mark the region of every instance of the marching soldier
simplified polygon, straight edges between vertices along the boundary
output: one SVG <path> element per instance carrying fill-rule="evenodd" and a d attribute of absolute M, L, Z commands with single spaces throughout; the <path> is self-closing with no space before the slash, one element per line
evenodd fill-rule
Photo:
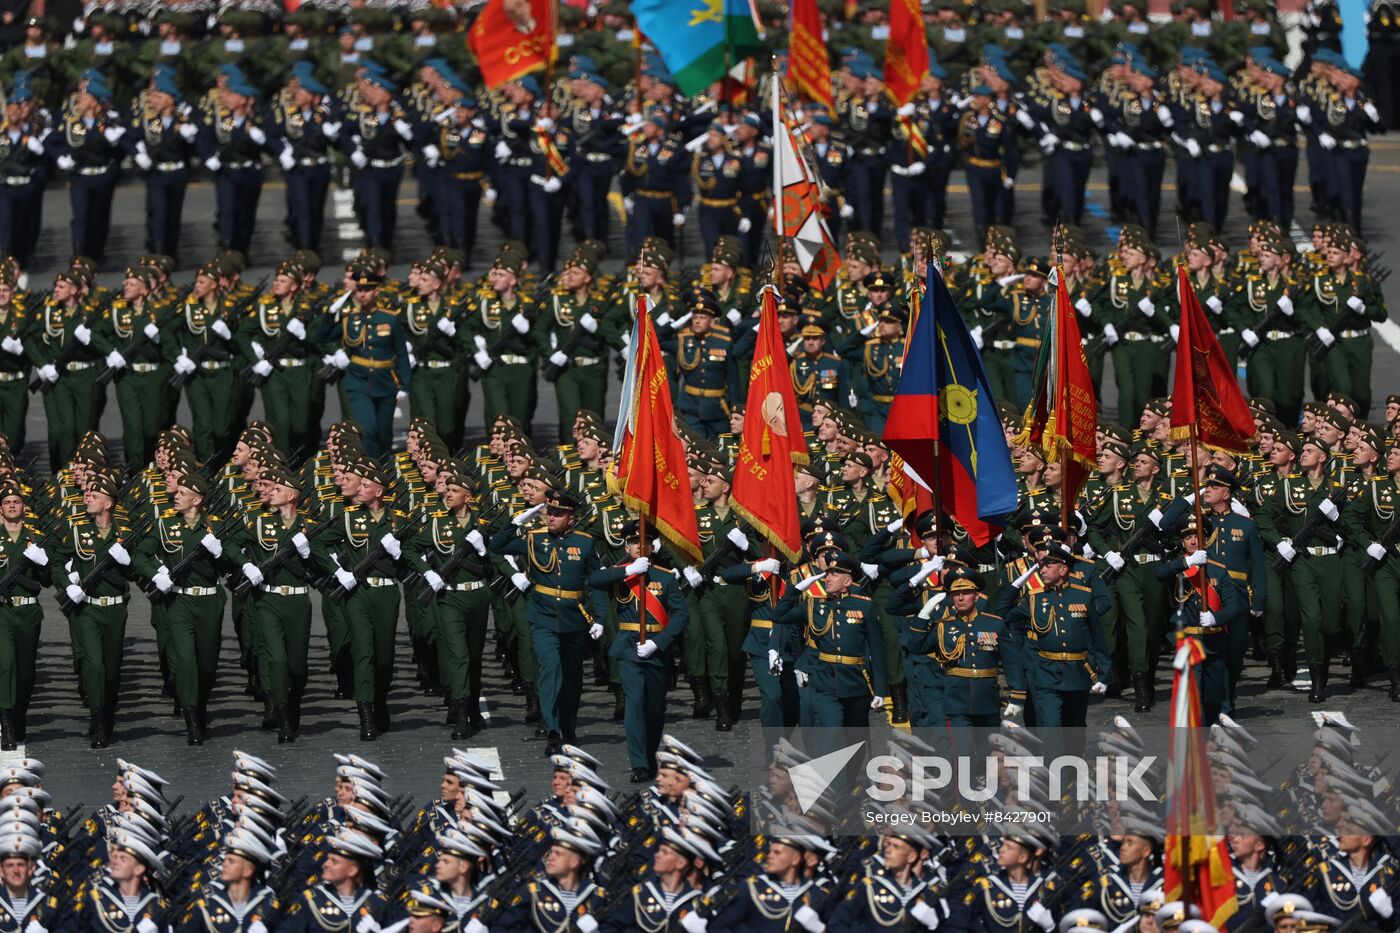
<path fill-rule="evenodd" d="M 996 677 L 998 670 L 1005 672 L 1009 690 L 1022 690 L 1019 658 L 1011 648 L 1005 623 L 999 616 L 979 610 L 983 580 L 975 573 L 961 568 L 942 574 L 941 588 L 948 601 L 947 607 L 933 609 L 936 618 L 924 618 L 921 606 L 917 611 L 917 621 L 911 620 L 904 647 L 912 655 L 923 655 L 936 660 L 943 668 L 941 707 L 948 723 L 954 727 L 993 727 L 999 722 L 1001 707 Z"/>
<path fill-rule="evenodd" d="M 100 876 L 86 879 L 72 896 L 72 914 L 65 928 L 88 933 L 111 931 L 118 933 L 137 933 L 143 924 L 159 927 L 167 922 L 168 903 L 154 885 L 154 880 L 165 867 L 162 859 L 153 846 L 135 830 L 113 832 L 107 838 L 107 863 Z"/>
<path fill-rule="evenodd" d="M 264 151 L 271 151 L 267 126 L 256 102 L 258 91 L 233 65 L 227 85 L 214 91 L 203 115 L 204 128 L 196 140 L 205 166 L 214 176 L 217 199 L 217 229 L 220 248 L 249 255 L 263 180 L 263 172 L 260 157 Z"/>
<path fill-rule="evenodd" d="M 0 134 L 0 234 L 0 250 L 11 256 L 20 269 L 28 269 L 32 262 L 41 231 L 43 215 L 42 204 L 48 173 L 46 143 L 53 130 L 47 115 L 36 100 L 30 72 L 17 72 L 4 102 L 4 130 Z"/>
<path fill-rule="evenodd" d="M 50 134 L 48 140 L 58 168 L 70 174 L 70 198 L 72 214 L 72 246 L 74 254 L 87 257 L 100 264 L 105 254 L 111 223 L 111 207 L 120 173 L 121 143 L 126 130 L 118 114 L 112 110 L 113 95 L 105 80 L 97 73 L 90 73 L 62 121 L 61 132 Z"/>
<path fill-rule="evenodd" d="M 468 333 L 465 310 L 457 298 L 446 291 L 448 271 L 440 261 L 430 260 L 414 266 L 415 278 L 409 279 L 416 292 L 404 302 L 402 320 L 411 343 L 409 351 L 414 372 L 414 390 L 409 399 L 411 418 L 422 418 L 440 433 L 451 451 L 460 449 L 470 391 L 462 385 L 467 382 L 463 364 Z"/>
<path fill-rule="evenodd" d="M 217 259 L 202 266 L 197 273 L 194 284 L 183 304 L 176 307 L 162 350 L 176 373 L 188 378 L 186 396 L 190 408 L 195 440 L 194 448 L 199 459 L 206 462 L 231 449 L 238 430 L 234 425 L 235 391 L 238 374 L 232 369 L 238 350 L 233 340 L 233 328 L 239 325 L 232 317 L 234 297 L 225 290 L 224 284 L 230 270 Z"/>
<path fill-rule="evenodd" d="M 685 311 L 659 341 L 661 351 L 674 355 L 678 370 L 680 394 L 676 409 L 702 438 L 713 439 L 728 430 L 727 400 L 739 397 L 738 376 L 731 338 L 727 328 L 715 325 L 721 309 L 712 295 L 704 289 L 695 289 L 690 293 Z M 652 264 L 652 260 L 644 254 L 642 264 Z M 676 329 L 676 323 L 687 318 L 689 322 Z"/>
<path fill-rule="evenodd" d="M 686 179 L 686 151 L 678 139 L 672 137 L 670 119 L 663 113 L 654 110 L 629 137 L 629 146 L 621 179 L 621 189 L 628 215 L 627 239 L 630 253 L 638 252 L 648 237 L 655 236 L 674 248 L 677 229 L 684 224 L 691 191 Z"/>
<path fill-rule="evenodd" d="M 614 100 L 605 93 L 607 81 L 594 71 L 580 68 L 569 73 L 575 100 L 568 114 L 573 137 L 570 155 L 571 192 L 575 200 L 579 240 L 608 241 L 610 214 L 608 196 L 616 171 L 617 160 L 626 147 L 619 133 L 624 119 Z"/>
<path fill-rule="evenodd" d="M 466 262 L 470 262 L 476 238 L 480 205 L 487 192 L 492 192 L 487 174 L 490 164 L 487 148 L 490 134 L 471 87 L 449 70 L 443 77 L 443 85 L 437 91 L 437 99 L 443 109 L 436 120 L 435 136 L 429 145 L 435 149 L 441 161 L 436 171 L 436 185 L 439 196 L 436 201 L 438 235 L 441 243 L 462 252 Z"/>
<path fill-rule="evenodd" d="M 805 430 L 811 430 L 813 406 L 819 402 L 838 405 L 847 405 L 851 392 L 848 368 L 845 361 L 827 348 L 827 324 L 819 319 L 810 319 L 799 329 L 802 343 L 800 352 L 794 355 L 789 364 L 795 395 Z M 876 273 L 876 277 L 882 277 L 884 273 Z"/>
<path fill-rule="evenodd" d="M 550 348 L 549 362 L 560 371 L 555 382 L 560 438 L 568 437 L 580 411 L 602 411 L 605 405 L 607 385 L 607 359 L 610 346 L 620 342 L 614 324 L 605 313 L 604 303 L 594 292 L 601 252 L 582 242 L 565 262 L 560 278 L 561 289 L 551 293 L 548 308 L 537 319 L 541 347 L 547 343 Z"/>
<path fill-rule="evenodd" d="M 179 254 L 184 199 L 189 180 L 199 128 L 197 117 L 183 102 L 175 80 L 168 70 L 162 69 L 156 75 L 150 87 L 142 90 L 132 105 L 131 125 L 124 141 L 138 168 L 146 173 L 146 208 L 147 248 L 174 258 Z"/>
<path fill-rule="evenodd" d="M 352 184 L 367 246 L 392 249 L 396 223 L 398 190 L 402 179 L 404 158 L 415 143 L 415 132 L 405 111 L 395 98 L 399 86 L 379 72 L 367 71 L 356 86 L 360 104 L 353 114 L 348 114 L 338 136 L 339 144 L 350 160 Z"/>
<path fill-rule="evenodd" d="M 222 855 L 217 879 L 208 883 L 189 907 L 186 915 L 175 928 L 182 933 L 224 933 L 231 928 L 261 923 L 270 930 L 280 923 L 282 912 L 275 893 L 263 880 L 276 858 L 255 829 L 241 825 L 224 835 L 220 845 Z"/>
<path fill-rule="evenodd" d="M 752 220 L 743 214 L 739 202 L 744 180 L 743 162 L 726 135 L 726 125 L 716 121 L 703 139 L 703 147 L 693 153 L 690 174 L 699 198 L 698 214 L 703 248 L 706 255 L 713 255 L 716 243 L 721 235 L 734 235 L 740 232 L 740 224 L 744 220 L 744 233 L 751 229 Z"/>
<path fill-rule="evenodd" d="M 284 261 L 277 268 L 269 293 L 256 300 L 253 312 L 241 320 L 235 338 L 241 348 L 241 358 L 254 360 L 250 372 L 261 380 L 264 416 L 284 455 L 303 458 L 313 450 L 319 433 L 319 418 L 314 409 L 314 383 L 318 358 L 310 337 L 316 326 L 313 299 L 307 297 L 302 289 L 304 270 L 294 261 Z"/>
<path fill-rule="evenodd" d="M 471 336 L 476 348 L 472 358 L 483 373 L 481 377 L 484 417 L 489 426 L 500 414 L 507 414 L 523 425 L 532 424 L 537 402 L 537 384 L 535 364 L 536 346 L 534 336 L 536 305 L 533 297 L 519 292 L 521 270 L 515 251 L 502 249 L 488 274 L 490 291 L 479 298 L 477 313 L 471 320 Z"/>
<path fill-rule="evenodd" d="M 48 578 L 47 567 L 49 560 L 39 528 L 25 522 L 28 505 L 20 485 L 8 481 L 0 489 L 0 564 L 6 579 L 15 574 L 13 583 L 0 601 L 0 640 L 10 648 L 0 660 L 0 749 L 11 751 L 25 741 L 27 712 L 32 698 L 43 615 L 37 594 Z"/>
<path fill-rule="evenodd" d="M 12 272 L 0 270 L 0 431 L 12 451 L 22 451 L 27 433 L 25 424 L 30 402 L 28 384 L 31 366 L 25 341 L 37 339 L 35 335 L 36 317 L 18 297 L 14 278 Z"/>
<path fill-rule="evenodd" d="M 375 868 L 384 856 L 384 849 L 365 834 L 347 827 L 326 835 L 316 883 L 303 889 L 297 898 L 288 903 L 280 929 L 292 933 L 330 933 L 348 926 L 357 915 L 363 924 L 367 917 L 377 924 L 388 919 L 393 908 L 374 885 Z"/>
<path fill-rule="evenodd" d="M 271 127 L 275 132 L 274 145 L 278 145 L 277 159 L 283 171 L 286 188 L 286 226 L 291 243 L 298 249 L 320 251 L 326 199 L 332 171 L 332 152 L 345 125 L 345 117 L 331 100 L 329 89 L 307 69 L 293 70 L 293 80 L 277 97 L 271 107 Z"/>
<path fill-rule="evenodd" d="M 111 346 L 104 363 L 115 372 L 117 404 L 122 416 L 124 453 L 129 468 L 141 467 L 152 462 L 157 436 L 173 419 L 169 404 L 171 393 L 167 384 L 171 370 L 164 360 L 160 338 L 172 323 L 169 308 L 155 296 L 158 273 L 148 267 L 129 268 L 122 284 L 122 295 L 113 301 L 110 315 L 102 321 L 101 344 Z"/>

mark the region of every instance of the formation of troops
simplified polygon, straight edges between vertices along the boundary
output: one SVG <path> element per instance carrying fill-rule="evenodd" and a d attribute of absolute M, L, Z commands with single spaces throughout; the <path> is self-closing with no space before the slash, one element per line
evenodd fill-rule
<path fill-rule="evenodd" d="M 1097 807 L 1084 833 L 1055 835 L 1035 815 L 1048 815 L 1044 767 L 1030 775 L 1031 793 L 993 784 L 980 802 L 908 795 L 880 804 L 828 791 L 814 801 L 799 799 L 793 784 L 808 755 L 784 740 L 774 747 L 767 785 L 751 790 L 718 784 L 695 749 L 663 735 L 656 781 L 630 795 L 613 791 L 588 752 L 567 744 L 550 761 L 550 793 L 533 806 L 524 789 L 509 794 L 491 763 L 458 748 L 444 757 L 440 796 L 417 809 L 377 763 L 356 754 L 337 754 L 328 797 L 289 799 L 280 789 L 276 767 L 236 750 L 228 790 L 210 801 L 186 805 L 160 773 L 118 758 L 111 803 L 84 812 L 55 809 L 41 760 L 23 757 L 0 771 L 0 921 L 6 929 L 63 933 L 330 933 L 410 930 L 419 933 L 565 933 L 914 930 L 1112 933 L 1117 928 L 1207 933 L 1264 929 L 1282 933 L 1329 933 L 1341 929 L 1394 931 L 1400 878 L 1395 861 L 1395 794 L 1380 767 L 1385 749 L 1367 745 L 1350 723 L 1330 722 L 1304 738 L 1306 759 L 1270 784 L 1249 763 L 1264 742 L 1228 719 L 1211 729 L 1211 764 L 1233 872 L 1220 881 L 1236 907 L 1214 927 L 1196 907 L 1164 893 L 1162 815 L 1157 798 Z M 1099 747 L 1132 762 L 1147 753 L 1142 737 L 1122 717 L 1098 739 Z M 999 755 L 1025 755 L 1038 738 L 1009 722 L 991 736 Z M 906 760 L 934 751 L 915 736 L 896 732 L 887 751 Z M 935 814 L 988 819 L 956 835 L 941 831 Z M 871 822 L 856 835 L 835 815 L 844 809 Z M 994 823 L 996 815 L 1032 818 L 1017 826 Z"/>
<path fill-rule="evenodd" d="M 294 248 L 323 251 L 325 203 L 333 187 L 349 190 L 366 245 L 393 249 L 400 185 L 410 171 L 419 192 L 416 212 L 437 245 L 461 251 L 471 266 L 478 227 L 490 217 L 543 273 L 558 270 L 566 225 L 575 242 L 602 241 L 621 223 L 629 253 L 653 235 L 676 247 L 691 234 L 708 254 L 722 234 L 740 238 L 745 265 L 758 261 L 771 212 L 773 152 L 766 76 L 741 94 L 724 85 L 686 99 L 658 57 L 634 48 L 635 28 L 625 2 L 561 13 L 560 64 L 485 92 L 465 38 L 471 17 L 432 5 L 342 11 L 309 3 L 284 16 L 259 3 L 161 7 L 92 3 L 69 25 L 31 17 L 0 63 L 5 106 L 0 137 L 0 246 L 24 271 L 32 267 L 51 182 L 67 180 L 73 253 L 103 263 L 115 194 L 122 177 L 143 180 L 147 249 L 177 258 L 188 184 L 207 177 L 216 189 L 218 247 L 248 254 L 266 176 L 279 171 L 285 186 L 284 236 Z M 1161 187 L 1172 165 L 1178 216 L 1222 229 L 1240 183 L 1248 216 L 1291 228 L 1302 160 L 1315 216 L 1360 226 L 1370 135 L 1392 123 L 1390 90 L 1374 101 L 1364 74 L 1339 54 L 1339 13 L 1329 2 L 1310 15 L 1303 62 L 1285 66 L 1286 41 L 1269 3 L 1249 0 L 1231 22 L 1214 22 L 1206 0 L 1178 3 L 1172 22 L 1149 26 L 1141 3 L 1110 4 L 1101 19 L 1088 17 L 1082 0 L 1055 0 L 1044 22 L 1030 22 L 1023 4 L 995 0 L 972 9 L 952 1 L 926 5 L 931 68 L 910 103 L 892 106 L 883 78 L 887 11 L 873 5 L 850 19 L 829 11 L 834 107 L 797 101 L 794 112 L 822 182 L 825 219 L 839 241 L 844 228 L 885 234 L 886 191 L 893 206 L 893 242 L 907 253 L 915 227 L 945 228 L 948 185 L 959 174 L 970 192 L 977 235 L 1015 219 L 1017 176 L 1034 159 L 1043 165 L 1039 214 L 1044 222 L 1082 223 L 1090 167 L 1101 159 L 1109 173 L 1108 211 L 1114 222 L 1137 222 L 1155 239 L 1162 224 Z M 1392 11 L 1372 18 L 1378 48 L 1399 27 Z M 786 29 L 777 13 L 765 38 L 776 51 L 785 48 Z"/>

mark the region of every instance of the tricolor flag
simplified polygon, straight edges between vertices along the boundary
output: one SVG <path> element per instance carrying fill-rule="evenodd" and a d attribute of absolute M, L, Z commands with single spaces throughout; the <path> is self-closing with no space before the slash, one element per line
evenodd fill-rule
<path fill-rule="evenodd" d="M 774 152 L 773 167 L 775 232 L 780 239 L 790 239 L 803 272 L 815 290 L 823 291 L 835 280 L 840 259 L 823 214 L 821 192 L 821 175 L 809 159 L 807 150 L 788 112 L 780 76 L 775 74 L 772 81 L 773 136 Z"/>
<path fill-rule="evenodd" d="M 937 505 L 960 523 L 978 546 L 985 544 L 997 534 L 996 526 L 1017 507 L 1018 490 L 1005 437 L 986 373 L 974 342 L 936 265 L 930 262 L 922 309 L 911 325 L 900 382 L 890 408 L 882 440 L 918 479 L 936 491 Z"/>

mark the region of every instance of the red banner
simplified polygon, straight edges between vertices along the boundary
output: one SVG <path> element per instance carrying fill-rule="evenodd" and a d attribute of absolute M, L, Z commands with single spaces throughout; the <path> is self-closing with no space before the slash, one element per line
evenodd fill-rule
<path fill-rule="evenodd" d="M 835 109 L 832 88 L 832 79 L 826 43 L 823 38 L 821 20 L 815 0 L 794 0 L 791 7 L 792 17 L 788 63 L 788 75 L 810 100 L 824 104 L 830 111 Z"/>
<path fill-rule="evenodd" d="M 1200 442 L 1207 446 L 1242 453 L 1252 449 L 1257 432 L 1252 414 L 1239 386 L 1234 369 L 1221 347 L 1183 265 L 1178 265 L 1178 295 L 1181 309 L 1170 420 L 1172 438 L 1179 439 L 1190 437 L 1193 425 Z"/>
<path fill-rule="evenodd" d="M 929 55 L 924 23 L 919 2 L 915 0 L 892 0 L 889 11 L 889 37 L 887 41 L 884 68 L 885 89 L 901 105 L 909 102 L 919 90 L 923 79 L 929 73 Z"/>
<path fill-rule="evenodd" d="M 764 292 L 756 345 L 751 366 L 745 423 L 732 484 L 732 503 L 735 510 L 789 560 L 797 561 L 802 547 L 793 463 L 806 463 L 808 458 L 785 347 L 777 320 L 776 301 L 771 287 Z"/>
<path fill-rule="evenodd" d="M 491 89 L 545 67 L 555 53 L 553 19 L 554 5 L 548 0 L 489 0 L 470 28 L 469 43 L 478 61 L 483 82 Z"/>

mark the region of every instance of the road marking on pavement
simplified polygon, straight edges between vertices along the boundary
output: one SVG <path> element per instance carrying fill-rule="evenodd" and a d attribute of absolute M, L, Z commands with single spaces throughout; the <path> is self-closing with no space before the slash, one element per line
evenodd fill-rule
<path fill-rule="evenodd" d="M 337 225 L 339 235 L 341 239 L 360 239 L 363 235 L 358 224 L 352 221 L 351 222 L 341 223 Z"/>
<path fill-rule="evenodd" d="M 333 215 L 338 219 L 345 219 L 353 217 L 353 193 L 349 191 L 337 190 L 332 192 L 333 206 Z"/>
<path fill-rule="evenodd" d="M 483 697 L 479 699 L 479 709 L 482 716 L 489 723 L 491 716 L 489 702 Z"/>

